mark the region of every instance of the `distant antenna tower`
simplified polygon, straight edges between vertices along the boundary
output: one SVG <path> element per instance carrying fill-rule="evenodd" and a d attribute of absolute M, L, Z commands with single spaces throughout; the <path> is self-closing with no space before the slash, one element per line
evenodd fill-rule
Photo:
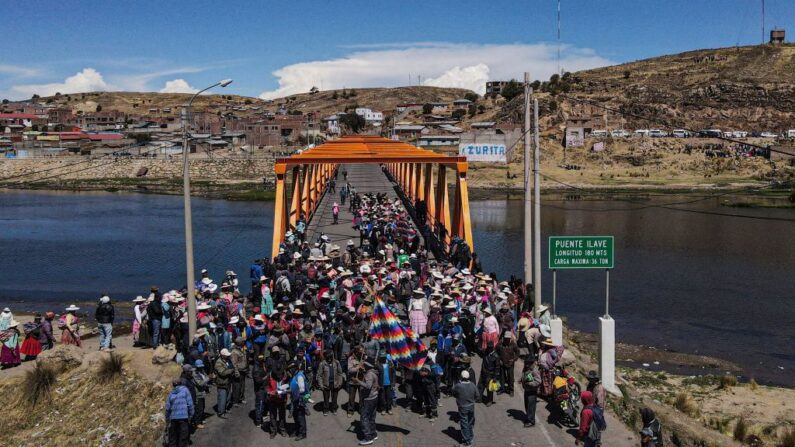
<path fill-rule="evenodd" d="M 561 72 L 560 62 L 561 44 L 561 2 L 562 1 L 558 0 L 557 5 L 557 72 L 560 76 Z"/>
<path fill-rule="evenodd" d="M 766 40 L 765 31 L 765 0 L 761 0 L 762 12 L 762 17 L 761 15 L 762 23 L 762 39 L 761 43 L 764 45 Z"/>

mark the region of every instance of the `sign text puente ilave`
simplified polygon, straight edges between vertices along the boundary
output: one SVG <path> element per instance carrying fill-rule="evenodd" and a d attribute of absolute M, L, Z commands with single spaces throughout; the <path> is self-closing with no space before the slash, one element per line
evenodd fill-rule
<path fill-rule="evenodd" d="M 427 210 L 425 222 L 431 229 L 446 228 L 444 243 L 449 243 L 452 237 L 457 236 L 474 249 L 472 236 L 467 185 L 467 162 L 464 156 L 450 156 L 421 148 L 405 143 L 375 136 L 351 135 L 340 138 L 303 151 L 290 157 L 278 158 L 275 163 L 276 183 L 272 253 L 275 257 L 288 229 L 293 228 L 302 214 L 310 222 L 339 166 L 345 164 L 379 164 L 397 184 L 399 191 L 407 203 L 424 202 Z M 448 187 L 448 170 L 455 174 L 454 203 L 451 211 Z M 288 171 L 292 171 L 291 181 L 288 186 Z"/>

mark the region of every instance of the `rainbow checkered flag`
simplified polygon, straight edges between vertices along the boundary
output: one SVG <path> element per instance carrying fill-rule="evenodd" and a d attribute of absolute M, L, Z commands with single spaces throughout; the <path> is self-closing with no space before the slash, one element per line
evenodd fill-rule
<path fill-rule="evenodd" d="M 426 358 L 427 350 L 424 344 L 416 334 L 409 328 L 403 327 L 396 316 L 391 312 L 380 298 L 376 298 L 369 331 L 371 338 L 382 343 L 387 353 L 399 364 L 407 368 L 416 370 L 422 367 Z"/>

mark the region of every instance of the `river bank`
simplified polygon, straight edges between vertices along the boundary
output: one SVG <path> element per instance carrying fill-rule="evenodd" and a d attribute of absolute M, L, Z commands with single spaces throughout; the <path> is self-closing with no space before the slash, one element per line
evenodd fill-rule
<path fill-rule="evenodd" d="M 763 182 L 750 182 L 719 184 L 650 185 L 646 184 L 581 184 L 563 185 L 557 182 L 542 182 L 542 195 L 565 194 L 569 200 L 578 200 L 588 196 L 593 199 L 630 197 L 637 200 L 650 195 L 725 193 L 735 193 L 753 199 L 741 201 L 727 201 L 724 206 L 751 207 L 790 208 L 795 200 L 795 190 L 787 185 L 773 185 Z M 183 195 L 182 179 L 117 178 L 113 179 L 93 179 L 48 181 L 19 184 L 0 183 L 0 190 L 90 192 L 122 192 L 146 194 Z M 275 199 L 275 190 L 266 186 L 260 181 L 241 180 L 231 181 L 191 180 L 191 192 L 193 196 L 215 199 L 242 201 L 271 201 Z M 524 187 L 514 185 L 494 186 L 480 185 L 476 186 L 470 185 L 469 192 L 470 200 L 488 200 L 493 199 L 522 200 L 524 195 Z"/>

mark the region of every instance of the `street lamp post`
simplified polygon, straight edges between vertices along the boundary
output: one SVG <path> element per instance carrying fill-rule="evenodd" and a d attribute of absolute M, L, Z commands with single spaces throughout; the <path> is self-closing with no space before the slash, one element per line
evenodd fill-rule
<path fill-rule="evenodd" d="M 193 253 L 192 220 L 190 193 L 189 164 L 189 153 L 188 112 L 197 96 L 206 91 L 217 86 L 225 87 L 232 83 L 232 79 L 225 79 L 201 90 L 194 94 L 186 105 L 182 108 L 181 119 L 183 138 L 182 144 L 183 148 L 183 179 L 184 213 L 186 253 L 187 293 L 189 332 L 189 340 L 193 340 L 193 337 L 196 331 L 196 321 L 197 313 L 195 295 L 194 260 Z"/>

